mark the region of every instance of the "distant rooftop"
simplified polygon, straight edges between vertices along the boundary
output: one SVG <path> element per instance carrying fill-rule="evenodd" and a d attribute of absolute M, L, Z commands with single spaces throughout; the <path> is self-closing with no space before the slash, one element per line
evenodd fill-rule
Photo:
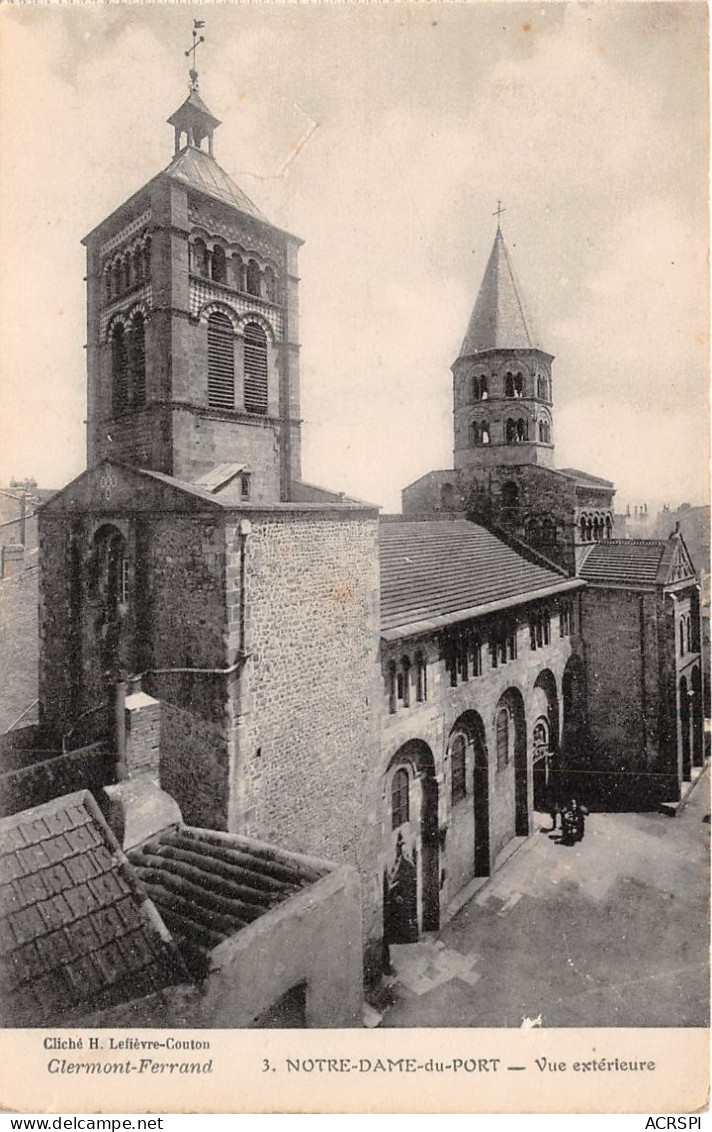
<path fill-rule="evenodd" d="M 673 535 L 668 539 L 620 539 L 604 540 L 595 544 L 586 557 L 579 571 L 580 577 L 589 582 L 613 585 L 649 587 L 694 578 L 695 571 L 684 543 L 679 535 Z"/>

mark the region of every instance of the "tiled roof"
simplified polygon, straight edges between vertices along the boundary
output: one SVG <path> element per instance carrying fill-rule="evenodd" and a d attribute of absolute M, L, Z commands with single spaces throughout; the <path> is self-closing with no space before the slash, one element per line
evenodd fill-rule
<path fill-rule="evenodd" d="M 555 569 L 528 558 L 481 525 L 463 520 L 427 520 L 381 523 L 379 529 L 381 577 L 381 627 L 384 632 L 406 626 L 414 633 L 421 622 L 425 627 L 434 621 L 457 620 L 459 615 L 475 616 L 495 603 L 511 604 L 555 590 L 560 591 L 579 585 Z"/>
<path fill-rule="evenodd" d="M 257 207 L 210 155 L 202 150 L 189 146 L 180 152 L 166 169 L 164 174 L 175 180 L 184 183 L 212 197 L 260 220 L 265 221 L 265 217 Z"/>
<path fill-rule="evenodd" d="M 193 827 L 181 827 L 176 830 L 164 832 L 128 853 L 129 859 L 144 889 L 158 909 L 192 968 L 196 971 L 212 949 L 275 906 L 319 879 L 324 873 L 287 853 L 243 837 Z"/>
<path fill-rule="evenodd" d="M 621 539 L 605 540 L 594 545 L 581 565 L 579 575 L 588 582 L 603 582 L 614 585 L 641 586 L 651 586 L 694 577 L 694 571 L 682 539 L 677 535 L 664 540 L 644 539 Z"/>
<path fill-rule="evenodd" d="M 483 279 L 460 352 L 461 357 L 492 349 L 536 349 L 538 340 L 510 259 L 501 230 L 498 229 Z"/>
<path fill-rule="evenodd" d="M 0 820 L 0 1000 L 7 1025 L 34 1025 L 62 1021 L 75 1008 L 137 996 L 185 978 L 185 969 L 163 923 L 136 883 L 125 859 L 89 791 L 80 791 Z"/>
<path fill-rule="evenodd" d="M 563 468 L 558 470 L 565 475 L 572 477 L 581 482 L 598 487 L 614 487 L 613 482 L 605 479 L 577 469 L 571 468 Z"/>

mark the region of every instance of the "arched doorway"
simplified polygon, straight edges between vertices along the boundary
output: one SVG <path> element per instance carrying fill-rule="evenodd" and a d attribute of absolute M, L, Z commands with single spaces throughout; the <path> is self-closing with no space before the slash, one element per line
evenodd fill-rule
<path fill-rule="evenodd" d="M 555 677 L 549 669 L 545 669 L 537 676 L 531 701 L 531 713 L 535 720 L 532 735 L 532 751 L 533 807 L 535 811 L 549 813 L 553 795 L 559 793 L 560 767 L 557 760 L 559 732 L 559 703 Z"/>
<path fill-rule="evenodd" d="M 703 750 L 703 725 L 702 702 L 702 688 L 700 671 L 699 667 L 694 667 L 691 674 L 691 718 L 692 740 L 692 766 L 702 766 L 704 761 Z"/>
<path fill-rule="evenodd" d="M 488 759 L 483 721 L 477 712 L 467 711 L 458 718 L 451 731 L 447 747 L 447 781 L 450 815 L 447 848 L 447 867 L 451 897 L 474 876 L 488 876 L 490 867 L 489 837 Z"/>
<path fill-rule="evenodd" d="M 438 790 L 432 752 L 427 744 L 420 740 L 411 740 L 400 748 L 390 763 L 384 779 L 384 940 L 386 944 L 415 942 L 422 931 L 438 930 L 439 924 Z"/>
<path fill-rule="evenodd" d="M 691 754 L 690 731 L 690 705 L 687 680 L 682 675 L 679 685 L 679 711 L 682 757 L 682 775 L 683 781 L 689 781 L 691 777 Z"/>
<path fill-rule="evenodd" d="M 500 698 L 495 714 L 496 759 L 495 790 L 505 804 L 497 807 L 505 816 L 502 828 L 498 831 L 497 844 L 500 848 L 513 836 L 526 836 L 529 832 L 529 808 L 526 721 L 523 698 L 518 689 L 508 688 Z"/>
<path fill-rule="evenodd" d="M 562 763 L 561 770 L 562 781 L 561 788 L 563 793 L 573 793 L 580 798 L 587 795 L 589 786 L 582 772 L 586 770 L 587 751 L 586 703 L 585 698 L 585 676 L 583 662 L 578 656 L 572 655 L 567 662 L 562 679 L 563 718 L 561 736 Z"/>

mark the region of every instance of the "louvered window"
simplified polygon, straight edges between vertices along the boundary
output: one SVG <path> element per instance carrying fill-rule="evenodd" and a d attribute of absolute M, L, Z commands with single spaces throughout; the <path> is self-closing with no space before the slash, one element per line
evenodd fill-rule
<path fill-rule="evenodd" d="M 235 406 L 234 393 L 234 340 L 232 324 L 226 315 L 219 311 L 210 315 L 208 322 L 208 405 L 212 408 L 233 410 Z"/>
<path fill-rule="evenodd" d="M 128 406 L 128 362 L 124 329 L 122 323 L 117 323 L 113 329 L 111 338 L 112 360 L 112 402 L 113 412 L 115 416 L 119 415 L 125 412 Z"/>
<path fill-rule="evenodd" d="M 139 407 L 145 404 L 146 396 L 145 349 L 145 328 L 143 315 L 139 313 L 135 315 L 132 327 L 130 331 L 130 361 L 131 379 L 134 407 Z"/>
<path fill-rule="evenodd" d="M 403 768 L 399 768 L 394 775 L 391 788 L 391 801 L 392 829 L 396 829 L 409 821 L 409 779 L 408 772 Z"/>
<path fill-rule="evenodd" d="M 244 349 L 244 398 L 245 408 L 248 413 L 266 415 L 268 408 L 268 383 L 267 342 L 265 333 L 257 323 L 248 323 L 245 328 Z"/>

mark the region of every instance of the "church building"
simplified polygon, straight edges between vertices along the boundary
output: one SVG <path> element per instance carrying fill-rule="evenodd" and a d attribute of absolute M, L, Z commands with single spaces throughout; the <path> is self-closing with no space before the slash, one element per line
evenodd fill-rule
<path fill-rule="evenodd" d="M 629 771 L 642 791 L 625 804 L 675 800 L 702 760 L 698 587 L 681 536 L 653 545 L 612 540 L 614 486 L 604 478 L 554 466 L 553 360 L 534 332 L 499 226 L 465 339 L 454 365 L 454 468 L 430 473 L 403 491 L 403 516 L 379 516 L 379 508 L 303 482 L 300 455 L 298 253 L 302 241 L 265 218 L 216 161 L 214 135 L 220 123 L 206 106 L 193 71 L 189 96 L 170 119 L 176 148 L 169 165 L 87 235 L 87 470 L 40 510 L 40 727 L 63 758 L 92 748 L 110 754 L 113 809 L 104 807 L 117 838 L 145 859 L 139 838 L 148 811 L 166 815 L 169 796 L 186 826 L 272 843 L 287 851 L 354 866 L 360 876 L 363 944 L 368 977 L 383 969 L 383 944 L 408 942 L 441 925 L 548 812 L 554 782 L 587 800 L 592 770 L 606 770 L 609 802 Z"/>

